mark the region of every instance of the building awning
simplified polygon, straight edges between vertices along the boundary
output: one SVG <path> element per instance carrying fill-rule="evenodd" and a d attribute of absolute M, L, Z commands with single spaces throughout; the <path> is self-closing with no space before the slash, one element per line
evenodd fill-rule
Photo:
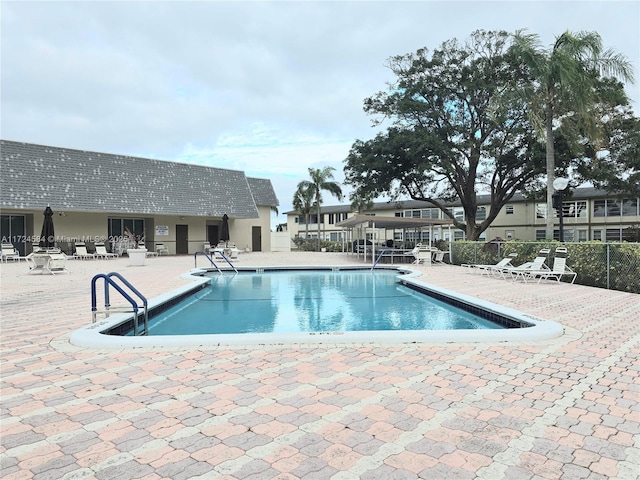
<path fill-rule="evenodd" d="M 436 219 L 414 218 L 400 217 L 382 216 L 360 215 L 356 215 L 343 221 L 336 223 L 336 227 L 347 228 L 364 227 L 384 229 L 402 229 L 449 225 L 453 225 L 453 220 L 449 219 Z"/>

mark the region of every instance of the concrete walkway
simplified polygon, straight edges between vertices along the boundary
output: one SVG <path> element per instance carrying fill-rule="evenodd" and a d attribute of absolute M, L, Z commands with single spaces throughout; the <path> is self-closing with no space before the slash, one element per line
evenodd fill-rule
<path fill-rule="evenodd" d="M 75 347 L 68 340 L 71 331 L 90 322 L 90 279 L 97 273 L 120 272 L 150 298 L 186 283 L 179 275 L 194 267 L 193 256 L 151 258 L 144 267 L 129 267 L 126 259 L 69 261 L 69 275 L 31 275 L 25 262 L 1 264 L 1 475 L 3 479 L 172 478 L 349 480 L 354 479 L 640 479 L 640 295 L 549 282 L 528 285 L 474 275 L 459 266 L 419 266 L 428 282 L 564 324 L 567 333 L 561 338 L 542 342 L 489 344 L 393 345 L 376 344 L 174 348 L 168 349 L 94 350 Z M 344 254 L 319 253 L 263 254 L 241 254 L 240 265 L 319 264 L 352 264 L 359 260 Z"/>

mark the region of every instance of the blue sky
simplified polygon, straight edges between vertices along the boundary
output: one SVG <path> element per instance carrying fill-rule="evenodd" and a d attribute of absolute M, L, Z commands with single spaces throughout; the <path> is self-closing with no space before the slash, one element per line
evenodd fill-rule
<path fill-rule="evenodd" d="M 539 35 L 546 46 L 565 30 L 598 31 L 606 45 L 628 56 L 640 78 L 640 1 L 507 1 L 503 2 L 425 1 L 233 1 L 152 1 L 3 1 L 0 5 L 2 34 L 0 125 L 2 139 L 202 164 L 245 171 L 249 176 L 271 179 L 280 202 L 280 217 L 272 217 L 272 224 L 283 222 L 298 181 L 308 178 L 307 168 L 335 167 L 336 180 L 342 181 L 343 162 L 354 140 L 372 138 L 378 131 L 361 109 L 365 98 L 383 89 L 392 78 L 385 64 L 389 56 L 408 53 L 423 47 L 434 48 L 452 37 L 463 39 L 476 29 L 528 30 Z M 627 89 L 638 112 L 639 83 Z M 326 195 L 325 204 L 336 204 L 338 200 Z"/>

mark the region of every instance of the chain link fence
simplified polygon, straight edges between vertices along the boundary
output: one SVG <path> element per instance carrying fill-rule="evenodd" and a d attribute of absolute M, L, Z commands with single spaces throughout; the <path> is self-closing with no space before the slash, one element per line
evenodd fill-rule
<path fill-rule="evenodd" d="M 494 264 L 511 253 L 517 254 L 514 264 L 518 265 L 532 260 L 542 248 L 549 248 L 551 251 L 546 264 L 552 267 L 555 248 L 559 246 L 568 247 L 567 265 L 578 274 L 575 283 L 585 285 L 640 294 L 640 243 L 614 243 L 592 242 L 566 243 L 552 242 L 526 242 L 494 240 L 486 243 L 478 242 L 456 241 L 451 244 L 451 263 L 458 265 L 465 263 L 476 264 Z"/>

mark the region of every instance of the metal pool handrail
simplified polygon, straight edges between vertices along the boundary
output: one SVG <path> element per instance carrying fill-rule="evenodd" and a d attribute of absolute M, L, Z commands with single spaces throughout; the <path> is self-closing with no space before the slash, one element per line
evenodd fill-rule
<path fill-rule="evenodd" d="M 197 268 L 197 255 L 201 255 L 205 256 L 221 275 L 223 272 L 217 265 L 213 260 L 213 258 L 205 251 L 201 250 L 194 253 L 194 268 Z M 217 252 L 231 267 L 235 273 L 239 273 L 236 268 L 230 261 L 223 252 Z"/>
<path fill-rule="evenodd" d="M 98 274 L 94 276 L 91 282 L 92 322 L 96 323 L 96 316 L 98 312 L 97 307 L 96 282 L 100 277 L 105 280 L 104 290 L 105 306 L 105 311 L 107 315 L 114 310 L 110 309 L 109 290 L 109 285 L 113 286 L 131 305 L 134 316 L 134 335 L 138 336 L 138 315 L 139 305 L 123 288 L 114 281 L 111 277 L 116 277 L 121 281 L 142 301 L 144 313 L 143 320 L 144 321 L 142 335 L 147 335 L 148 331 L 148 303 L 146 298 L 130 283 L 120 274 L 116 272 L 112 272 L 108 274 Z"/>
<path fill-rule="evenodd" d="M 387 252 L 393 251 L 395 249 L 391 249 L 385 248 L 380 251 L 379 255 L 373 264 L 371 268 L 371 271 L 373 271 L 375 267 L 379 262 L 383 255 Z"/>

